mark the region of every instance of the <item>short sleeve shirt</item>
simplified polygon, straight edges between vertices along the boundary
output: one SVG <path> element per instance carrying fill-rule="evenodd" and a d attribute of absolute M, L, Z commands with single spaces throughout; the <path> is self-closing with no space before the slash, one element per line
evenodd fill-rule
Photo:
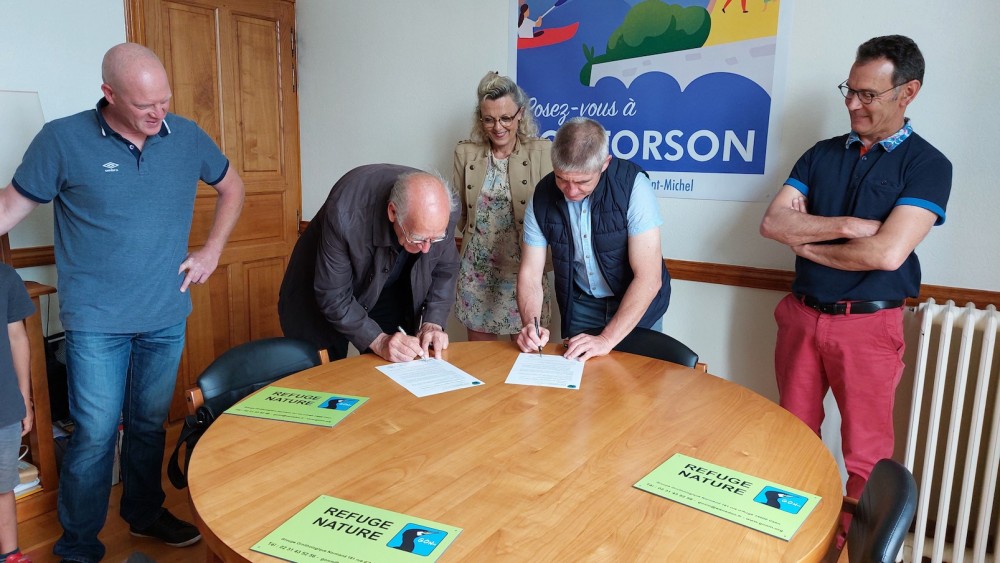
<path fill-rule="evenodd" d="M 30 144 L 12 182 L 19 193 L 38 203 L 54 202 L 55 248 L 61 316 L 65 329 L 114 333 L 144 332 L 164 328 L 182 322 L 192 309 L 189 295 L 179 291 L 184 275 L 177 272 L 186 255 L 198 180 L 214 185 L 223 179 L 230 164 L 211 137 L 190 120 L 168 113 L 159 134 L 148 137 L 141 152 L 107 126 L 98 108 L 47 123 Z"/>
<path fill-rule="evenodd" d="M 0 428 L 19 422 L 25 415 L 24 401 L 17 384 L 16 374 L 14 370 L 10 341 L 6 328 L 0 341 Z M 19 275 L 8 265 L 0 263 L 0 311 L 8 324 L 21 321 L 34 313 L 34 307 Z"/>
<path fill-rule="evenodd" d="M 577 202 L 567 201 L 571 230 L 575 247 L 584 251 L 575 253 L 574 272 L 574 279 L 578 287 L 585 289 L 591 295 L 598 298 L 611 297 L 613 293 L 600 271 L 593 249 L 590 214 L 591 201 L 589 197 Z M 663 224 L 658 209 L 656 198 L 650 179 L 644 174 L 638 174 L 634 182 L 627 212 L 628 234 L 631 237 Z M 539 247 L 546 247 L 548 243 L 539 226 L 533 210 L 533 199 L 528 200 L 523 228 L 525 242 L 528 246 Z"/>
<path fill-rule="evenodd" d="M 938 215 L 937 225 L 943 223 L 951 187 L 952 165 L 948 159 L 919 135 L 910 131 L 908 122 L 900 132 L 862 154 L 855 135 L 845 135 L 819 142 L 802 156 L 795 165 L 786 184 L 795 188 L 807 198 L 809 212 L 822 217 L 848 216 L 884 221 L 896 206 L 907 205 L 926 209 Z M 835 302 L 845 300 L 900 300 L 918 295 L 921 278 L 920 266 L 916 253 L 912 253 L 896 271 L 875 271 L 857 272 L 834 269 L 798 256 L 793 292 L 813 297 L 822 302 Z M 842 244 L 843 240 L 834 240 L 824 244 Z"/>

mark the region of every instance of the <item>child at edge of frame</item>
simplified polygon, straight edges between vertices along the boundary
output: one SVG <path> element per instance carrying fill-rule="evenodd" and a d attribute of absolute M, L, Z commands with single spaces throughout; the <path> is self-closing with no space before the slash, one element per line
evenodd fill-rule
<path fill-rule="evenodd" d="M 30 399 L 30 351 L 26 329 L 23 321 L 34 312 L 34 307 L 20 277 L 14 269 L 5 264 L 0 264 L 0 311 L 7 322 L 7 338 L 0 338 L 0 563 L 31 563 L 31 559 L 21 553 L 18 546 L 15 489 L 20 481 L 18 467 L 21 438 L 31 430 L 33 422 L 33 410 Z"/>

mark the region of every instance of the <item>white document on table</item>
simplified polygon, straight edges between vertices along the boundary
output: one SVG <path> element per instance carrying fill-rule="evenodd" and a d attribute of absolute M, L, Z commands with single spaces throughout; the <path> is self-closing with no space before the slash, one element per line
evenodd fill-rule
<path fill-rule="evenodd" d="M 541 355 L 534 353 L 521 353 L 515 362 L 506 380 L 507 384 L 515 384 L 554 387 L 572 389 L 579 389 L 582 377 L 584 362 L 565 358 L 559 355 Z"/>
<path fill-rule="evenodd" d="M 484 383 L 444 360 L 430 357 L 409 362 L 393 363 L 376 368 L 419 398 L 435 394 L 481 385 Z"/>

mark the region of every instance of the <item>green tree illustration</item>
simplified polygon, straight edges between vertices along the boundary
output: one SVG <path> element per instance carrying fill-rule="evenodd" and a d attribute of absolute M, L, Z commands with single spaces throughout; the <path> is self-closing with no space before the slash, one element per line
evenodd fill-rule
<path fill-rule="evenodd" d="M 659 0 L 645 0 L 632 7 L 626 15 L 623 22 L 609 37 L 605 53 L 594 57 L 594 47 L 583 44 L 583 50 L 586 61 L 580 72 L 580 82 L 589 87 L 593 64 L 698 48 L 703 46 L 711 31 L 711 17 L 705 8 L 698 6 L 684 7 Z"/>

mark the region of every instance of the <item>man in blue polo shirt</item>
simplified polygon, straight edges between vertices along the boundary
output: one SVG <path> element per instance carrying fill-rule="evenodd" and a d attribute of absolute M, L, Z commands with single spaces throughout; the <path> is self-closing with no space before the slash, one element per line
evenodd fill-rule
<path fill-rule="evenodd" d="M 824 415 L 823 398 L 831 388 L 842 416 L 843 455 L 848 475 L 847 495 L 858 498 L 876 461 L 892 456 L 894 443 L 892 413 L 895 390 L 903 370 L 902 306 L 905 299 L 919 294 L 921 272 L 915 249 L 934 225 L 944 223 L 953 169 L 948 159 L 914 131 L 904 112 L 921 89 L 925 62 L 915 42 L 903 36 L 875 37 L 861 45 L 847 80 L 839 86 L 850 115 L 851 133 L 817 143 L 798 160 L 785 184 L 769 206 L 761 225 L 762 235 L 787 245 L 797 254 L 793 293 L 780 302 L 774 314 L 778 325 L 775 366 L 781 405 L 808 424 L 818 435 Z"/>
<path fill-rule="evenodd" d="M 524 224 L 524 240 L 517 284 L 517 299 L 523 327 L 516 340 L 522 351 L 532 352 L 547 344 L 550 332 L 537 324 L 542 302 L 542 279 L 546 257 L 546 247 L 551 245 L 556 295 L 562 318 L 562 336 L 568 339 L 565 357 L 582 360 L 607 354 L 636 327 L 660 329 L 670 298 L 670 279 L 662 259 L 659 231 L 662 222 L 651 183 L 644 170 L 630 162 L 609 155 L 606 131 L 598 122 L 583 118 L 575 118 L 566 122 L 556 134 L 551 153 L 553 171 L 540 181 L 526 209 Z M 600 333 L 592 336 L 587 329 L 598 329 Z"/>
<path fill-rule="evenodd" d="M 212 139 L 192 121 L 167 113 L 171 96 L 165 69 L 152 51 L 128 42 L 109 49 L 102 64 L 103 97 L 94 109 L 47 123 L 31 143 L 10 185 L 0 193 L 0 232 L 7 232 L 40 203 L 54 202 L 55 250 L 62 325 L 66 331 L 70 415 L 76 424 L 61 469 L 57 511 L 64 532 L 53 551 L 68 561 L 99 561 L 106 550 L 97 537 L 105 522 L 119 416 L 124 418 L 124 438 L 121 455 L 122 496 L 119 512 L 133 535 L 154 537 L 178 548 L 199 541 L 197 528 L 172 516 L 162 505 L 161 468 L 165 442 L 164 425 L 173 393 L 191 301 L 186 287 L 206 281 L 218 264 L 223 247 L 238 218 L 243 202 L 243 182 Z M 198 180 L 209 183 L 219 194 L 213 225 L 204 247 L 188 254 L 187 247 Z"/>

